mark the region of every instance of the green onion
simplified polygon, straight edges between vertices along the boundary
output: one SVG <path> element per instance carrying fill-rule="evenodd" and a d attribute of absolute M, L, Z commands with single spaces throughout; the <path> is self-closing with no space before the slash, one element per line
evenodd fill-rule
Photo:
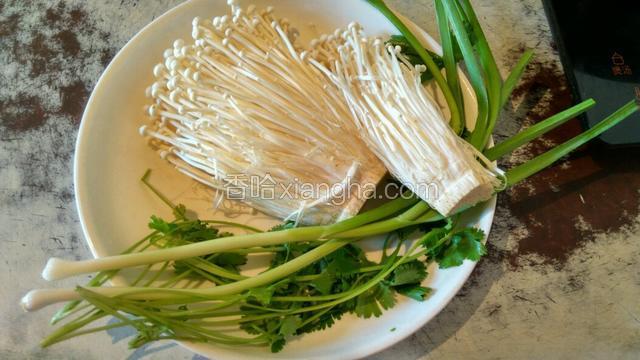
<path fill-rule="evenodd" d="M 452 127 L 457 134 L 461 135 L 464 128 L 461 120 L 465 118 L 464 111 L 464 100 L 458 74 L 457 60 L 455 54 L 455 50 L 458 46 L 452 34 L 449 26 L 449 22 L 444 11 L 442 4 L 442 0 L 435 0 L 436 15 L 443 51 L 442 57 L 446 73 L 446 77 L 448 86 L 451 90 L 460 113 L 461 122 L 458 124 L 452 124 Z"/>
<path fill-rule="evenodd" d="M 623 106 L 611 115 L 591 128 L 577 136 L 566 142 L 553 148 L 545 153 L 534 158 L 521 165 L 509 170 L 506 174 L 507 180 L 507 185 L 511 186 L 540 171 L 549 166 L 564 156 L 611 128 L 639 110 L 637 100 L 632 100 Z"/>
<path fill-rule="evenodd" d="M 464 126 L 463 119 L 460 112 L 460 108 L 452 91 L 440 71 L 440 70 L 427 51 L 423 47 L 420 42 L 415 36 L 387 5 L 381 0 L 368 0 L 366 1 L 377 9 L 395 26 L 406 39 L 423 61 L 429 71 L 433 76 L 444 96 L 451 114 L 451 125 L 456 133 L 460 133 Z"/>
<path fill-rule="evenodd" d="M 544 134 L 571 119 L 572 119 L 586 111 L 595 105 L 595 100 L 589 99 L 578 104 L 532 126 L 524 130 L 501 143 L 484 151 L 484 155 L 491 160 L 495 160 L 506 154 L 510 153 L 517 148 Z"/>
<path fill-rule="evenodd" d="M 514 67 L 512 71 L 504 82 L 501 94 L 501 107 L 505 106 L 517 84 L 520 80 L 525 71 L 528 64 L 533 56 L 533 51 L 529 49 L 530 50 L 526 50 Z"/>

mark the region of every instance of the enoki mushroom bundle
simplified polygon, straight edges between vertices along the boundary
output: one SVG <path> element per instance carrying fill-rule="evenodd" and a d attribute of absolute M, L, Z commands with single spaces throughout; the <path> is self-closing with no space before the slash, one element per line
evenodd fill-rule
<path fill-rule="evenodd" d="M 359 137 L 357 127 L 351 120 L 350 108 L 341 90 L 332 85 L 318 68 L 307 61 L 309 53 L 295 44 L 296 34 L 287 20 L 273 17 L 271 8 L 260 11 L 251 6 L 245 11 L 231 2 L 231 14 L 207 20 L 196 18 L 193 22 L 193 44 L 178 40 L 164 54 L 164 62 L 156 65 L 153 71 L 156 81 L 147 91 L 154 103 L 147 108 L 151 123 L 140 129 L 161 156 L 182 172 L 202 183 L 273 216 L 310 223 L 326 223 L 357 214 L 373 187 L 364 185 L 376 185 L 386 171 L 381 162 Z"/>
<path fill-rule="evenodd" d="M 400 48 L 388 46 L 380 39 L 366 37 L 358 24 L 352 23 L 347 30 L 330 37 L 322 37 L 314 44 L 320 57 L 311 61 L 342 91 L 351 111 L 352 118 L 364 140 L 383 162 L 390 172 L 441 214 L 447 216 L 460 210 L 490 198 L 501 183 L 500 170 L 494 167 L 483 155 L 455 133 L 446 121 L 437 104 L 421 83 L 421 75 L 427 68 L 423 65 L 413 66 L 400 52 Z"/>

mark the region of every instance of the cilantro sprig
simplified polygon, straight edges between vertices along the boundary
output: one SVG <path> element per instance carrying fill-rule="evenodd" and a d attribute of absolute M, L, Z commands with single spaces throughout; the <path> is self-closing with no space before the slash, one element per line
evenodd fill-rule
<path fill-rule="evenodd" d="M 249 247 L 161 263 L 158 270 L 152 263 L 142 268 L 132 285 L 149 292 L 143 299 L 105 296 L 96 290 L 114 276 L 118 271 L 101 272 L 85 286 L 77 289 L 83 300 L 69 303 L 54 316 L 53 323 L 69 320 L 43 341 L 45 346 L 80 335 L 117 327 L 128 326 L 134 328 L 137 334 L 130 342 L 130 347 L 138 347 L 153 341 L 164 339 L 186 340 L 236 345 L 265 345 L 275 352 L 280 351 L 291 337 L 327 329 L 348 313 L 363 318 L 376 317 L 396 305 L 402 296 L 419 302 L 426 300 L 433 290 L 423 285 L 428 275 L 428 266 L 435 262 L 441 267 L 457 266 L 467 259 L 476 260 L 486 252 L 482 244 L 484 233 L 474 228 L 456 229 L 456 218 L 426 222 L 415 221 L 426 217 L 430 210 L 422 205 L 415 205 L 392 219 L 399 227 L 387 235 L 382 258 L 372 261 L 356 243 L 357 238 L 331 241 L 314 240 L 289 242 L 274 246 Z M 172 210 L 174 219 L 169 221 L 157 216 L 151 216 L 148 226 L 152 232 L 125 252 L 129 253 L 178 247 L 209 241 L 223 241 L 233 235 L 220 229 L 221 225 L 255 233 L 263 233 L 258 229 L 230 222 L 189 218 L 186 207 L 171 202 L 148 182 L 148 172 L 142 179 Z M 284 272 L 270 281 L 218 296 L 201 295 L 200 290 L 184 291 L 195 286 L 231 287 L 266 276 L 304 260 L 314 253 L 319 254 L 294 271 Z M 242 275 L 242 268 L 253 253 L 272 256 L 269 268 L 256 277 L 250 278 Z M 106 316 L 116 317 L 117 321 L 105 327 L 86 328 L 92 323 Z M 267 234 L 295 229 L 294 223 L 286 222 L 270 229 Z M 245 332 L 246 336 L 227 335 L 229 327 Z"/>
<path fill-rule="evenodd" d="M 154 272 L 152 264 L 142 268 L 131 286 L 153 289 L 168 289 L 156 297 L 149 295 L 142 301 L 135 298 L 106 296 L 95 290 L 118 272 L 100 272 L 88 285 L 77 289 L 83 300 L 69 303 L 55 316 L 53 322 L 69 320 L 42 343 L 46 346 L 80 335 L 105 330 L 105 327 L 86 328 L 92 323 L 106 316 L 113 316 L 118 320 L 107 328 L 126 326 L 134 328 L 137 334 L 130 342 L 130 347 L 138 347 L 153 341 L 164 339 L 186 340 L 236 345 L 262 345 L 270 347 L 271 351 L 280 351 L 291 337 L 326 329 L 347 314 L 365 318 L 376 317 L 394 306 L 402 296 L 417 301 L 425 301 L 433 290 L 422 285 L 428 276 L 428 265 L 434 261 L 442 267 L 453 266 L 465 259 L 476 259 L 482 254 L 475 242 L 482 242 L 483 233 L 473 229 L 464 229 L 454 232 L 455 225 L 452 219 L 421 224 L 412 221 L 425 211 L 414 207 L 395 219 L 405 225 L 390 233 L 385 242 L 384 256 L 377 261 L 370 260 L 353 239 L 334 243 L 333 248 L 297 270 L 263 285 L 254 286 L 240 292 L 219 296 L 199 296 L 197 290 L 182 295 L 173 291 L 199 286 L 232 286 L 253 279 L 242 275 L 242 268 L 252 253 L 270 254 L 271 264 L 262 275 L 277 271 L 326 248 L 330 242 L 316 240 L 284 243 L 276 246 L 251 247 L 162 263 L 160 269 Z M 187 218 L 187 208 L 166 200 L 173 211 L 174 219 L 170 221 L 152 215 L 148 225 L 152 232 L 125 253 L 137 252 L 183 246 L 208 241 L 221 241 L 233 234 L 220 230 L 219 226 L 232 227 L 256 233 L 261 231 L 241 224 Z M 294 223 L 284 223 L 269 230 L 270 233 L 294 229 Z M 229 326 L 245 332 L 246 336 L 227 335 Z"/>

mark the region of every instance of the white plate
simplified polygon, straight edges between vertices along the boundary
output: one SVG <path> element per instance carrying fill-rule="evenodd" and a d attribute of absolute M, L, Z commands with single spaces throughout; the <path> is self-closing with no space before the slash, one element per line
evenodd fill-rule
<path fill-rule="evenodd" d="M 97 257 L 117 254 L 149 231 L 146 226 L 150 214 L 170 217 L 170 211 L 140 183 L 139 179 L 147 168 L 153 169 L 152 181 L 174 201 L 183 203 L 198 213 L 201 218 L 223 218 L 212 210 L 206 192 L 192 181 L 167 165 L 147 147 L 137 130 L 144 120 L 143 107 L 147 101 L 143 92 L 152 81 L 152 67 L 161 60 L 162 51 L 177 38 L 190 39 L 191 19 L 197 16 L 203 18 L 226 14 L 228 9 L 224 1 L 192 0 L 174 8 L 144 28 L 118 53 L 98 81 L 85 110 L 77 140 L 74 166 L 76 199 L 82 228 L 93 255 Z M 462 266 L 445 270 L 431 269 L 426 284 L 436 290 L 425 303 L 402 298 L 396 306 L 378 318 L 366 320 L 347 315 L 331 329 L 302 336 L 289 342 L 282 352 L 273 354 L 262 348 L 233 348 L 202 344 L 181 343 L 197 353 L 219 359 L 276 358 L 283 359 L 348 359 L 364 357 L 394 344 L 423 326 L 445 306 L 461 287 L 475 266 L 474 262 L 465 262 Z M 396 32 L 394 28 L 380 13 L 363 1 L 348 0 L 299 1 L 295 0 L 266 1 L 252 0 L 259 8 L 272 4 L 276 6 L 276 14 L 286 17 L 301 31 L 303 42 L 318 35 L 308 25 L 314 23 L 317 31 L 324 32 L 345 26 L 352 21 L 359 21 L 369 35 L 384 35 Z M 476 224 L 488 234 L 492 222 L 495 206 L 495 198 L 468 215 L 469 223 Z M 242 216 L 234 220 L 262 227 L 274 221 L 264 216 Z M 468 106 L 466 113 L 471 120 L 476 117 L 475 100 L 466 80 L 464 90 Z M 439 45 L 423 31 L 410 23 L 412 29 L 426 46 L 439 51 Z"/>

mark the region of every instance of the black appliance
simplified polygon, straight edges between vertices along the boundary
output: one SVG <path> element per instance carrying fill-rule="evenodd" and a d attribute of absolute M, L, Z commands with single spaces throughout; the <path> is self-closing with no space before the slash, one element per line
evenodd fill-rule
<path fill-rule="evenodd" d="M 569 83 L 577 100 L 592 98 L 598 103 L 582 117 L 584 126 L 591 127 L 634 97 L 640 99 L 640 0 L 543 0 L 545 8 Z M 626 120 L 601 136 L 602 141 L 611 145 L 640 145 L 640 114 L 634 114 L 632 118 Z"/>

